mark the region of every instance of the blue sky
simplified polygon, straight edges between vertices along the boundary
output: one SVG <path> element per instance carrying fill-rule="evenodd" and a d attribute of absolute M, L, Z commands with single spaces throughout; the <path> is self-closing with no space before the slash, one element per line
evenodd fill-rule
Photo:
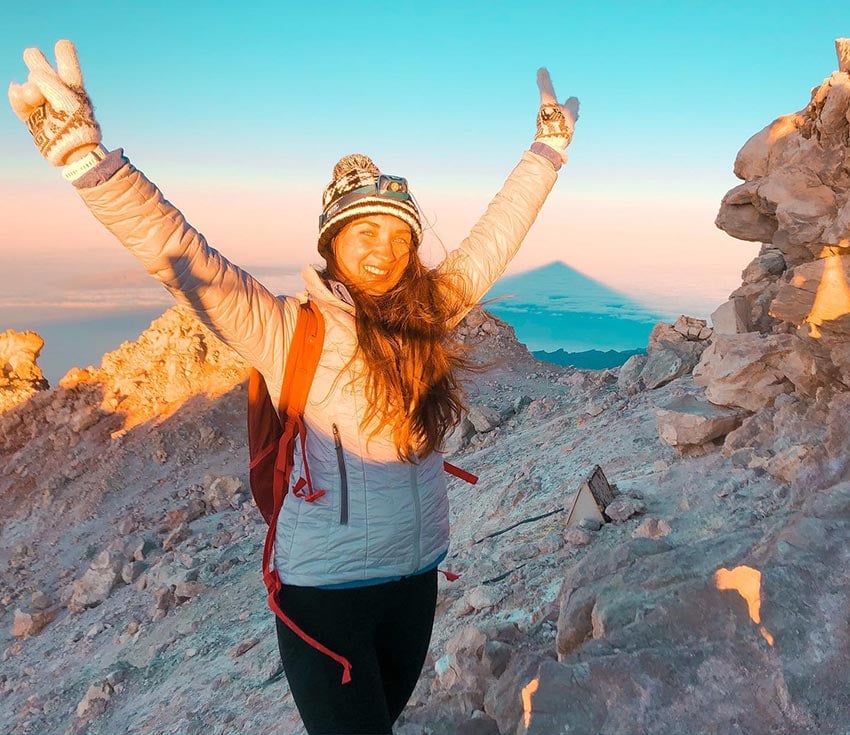
<path fill-rule="evenodd" d="M 371 2 L 46 2 L 5 4 L 0 31 L 0 79 L 25 81 L 22 49 L 35 44 L 51 55 L 55 40 L 68 37 L 77 44 L 86 81 L 109 147 L 121 146 L 220 251 L 243 266 L 296 268 L 313 259 L 321 192 L 338 157 L 356 151 L 369 153 L 386 172 L 406 175 L 435 228 L 431 254 L 453 247 L 471 226 L 533 136 L 537 105 L 536 68 L 549 67 L 559 97 L 579 96 L 582 111 L 566 168 L 511 272 L 558 260 L 655 310 L 707 316 L 740 282 L 740 271 L 756 253 L 759 245 L 732 241 L 712 224 L 721 198 L 737 181 L 731 173 L 735 155 L 748 138 L 780 115 L 804 108 L 811 89 L 837 68 L 833 39 L 850 35 L 850 4 L 836 1 L 788 2 Z M 67 184 L 38 155 L 25 128 L 4 103 L 0 117 L 0 327 L 26 328 L 27 302 L 59 319 L 81 294 L 81 281 L 125 284 L 139 268 L 86 213 Z M 123 293 L 101 291 L 82 302 L 113 308 Z"/>
<path fill-rule="evenodd" d="M 439 178 L 456 167 L 472 176 L 500 175 L 533 130 L 536 101 L 535 68 L 549 66 L 559 95 L 577 94 L 582 102 L 582 116 L 574 153 L 575 176 L 581 176 L 585 190 L 627 192 L 637 184 L 652 192 L 698 195 L 726 181 L 734 154 L 747 137 L 780 113 L 804 106 L 807 90 L 835 67 L 833 38 L 850 33 L 850 6 L 840 2 L 476 2 L 374 3 L 94 2 L 6 3 L 0 34 L 0 78 L 24 81 L 20 51 L 29 44 L 51 49 L 56 38 L 69 37 L 78 45 L 87 83 L 104 124 L 105 139 L 159 165 L 240 168 L 245 156 L 261 156 L 295 176 L 319 171 L 322 181 L 335 160 L 352 148 L 374 150 L 397 167 L 414 163 L 419 171 Z M 32 177 L 36 166 L 22 139 L 18 121 L 8 111 L 0 116 L 0 147 L 5 173 Z"/>

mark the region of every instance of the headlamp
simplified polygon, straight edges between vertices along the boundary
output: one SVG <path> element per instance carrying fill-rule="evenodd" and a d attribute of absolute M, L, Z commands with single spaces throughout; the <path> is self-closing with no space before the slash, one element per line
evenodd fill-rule
<path fill-rule="evenodd" d="M 403 177 L 384 174 L 380 174 L 375 183 L 352 190 L 335 201 L 319 216 L 319 228 L 323 227 L 325 223 L 341 211 L 357 201 L 369 198 L 387 198 L 402 201 L 412 200 L 412 198 L 408 190 L 407 180 Z"/>

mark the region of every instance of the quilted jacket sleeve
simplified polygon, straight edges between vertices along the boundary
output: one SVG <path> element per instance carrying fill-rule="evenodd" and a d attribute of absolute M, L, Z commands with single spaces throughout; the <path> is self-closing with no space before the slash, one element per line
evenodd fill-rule
<path fill-rule="evenodd" d="M 441 272 L 449 274 L 464 296 L 465 309 L 458 317 L 457 322 L 475 305 L 501 275 L 518 250 L 557 178 L 557 174 L 550 162 L 542 156 L 526 151 L 469 235 L 456 250 L 450 252 L 439 268 Z"/>
<path fill-rule="evenodd" d="M 248 273 L 233 264 L 206 243 L 205 239 L 142 173 L 127 162 L 103 183 L 77 190 L 90 211 L 142 262 L 145 268 L 173 294 L 178 303 L 186 306 L 223 341 L 263 374 L 273 395 L 279 394 L 286 352 L 297 316 L 297 301 L 289 298 L 283 303 Z"/>

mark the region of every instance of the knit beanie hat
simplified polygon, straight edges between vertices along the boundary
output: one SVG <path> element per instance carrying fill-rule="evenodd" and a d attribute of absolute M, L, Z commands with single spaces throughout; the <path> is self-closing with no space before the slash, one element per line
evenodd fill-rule
<path fill-rule="evenodd" d="M 401 178 L 383 175 L 371 159 L 363 154 L 350 154 L 339 160 L 333 169 L 333 179 L 323 192 L 323 212 L 320 218 L 318 245 L 319 252 L 326 260 L 331 253 L 331 240 L 347 224 L 357 218 L 372 214 L 385 214 L 397 217 L 410 226 L 414 247 L 419 247 L 422 237 L 422 228 L 419 211 L 412 197 L 407 191 L 407 181 Z"/>

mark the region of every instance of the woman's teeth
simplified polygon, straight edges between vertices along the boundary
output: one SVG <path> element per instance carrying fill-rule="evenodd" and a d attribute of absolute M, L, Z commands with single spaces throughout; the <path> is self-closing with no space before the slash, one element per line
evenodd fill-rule
<path fill-rule="evenodd" d="M 363 267 L 365 271 L 374 275 L 382 276 L 387 274 L 387 270 L 382 269 L 369 265 L 364 265 Z"/>

